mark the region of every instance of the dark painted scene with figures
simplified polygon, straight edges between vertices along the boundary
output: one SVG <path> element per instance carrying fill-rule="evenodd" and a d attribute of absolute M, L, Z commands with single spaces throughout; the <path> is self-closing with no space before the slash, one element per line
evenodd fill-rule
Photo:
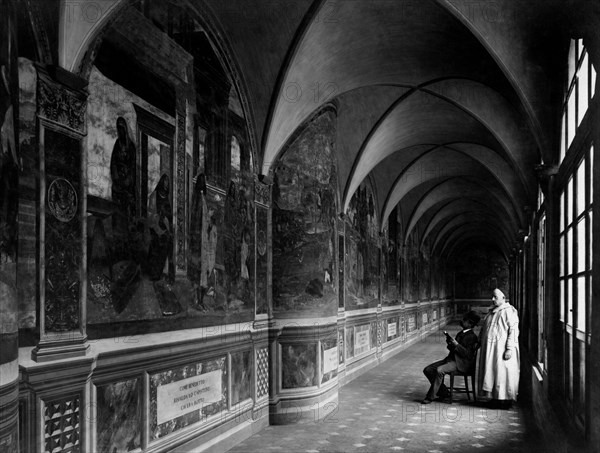
<path fill-rule="evenodd" d="M 124 68 L 122 60 L 133 55 L 125 40 L 119 39 L 122 32 L 117 22 L 99 49 L 95 64 L 90 71 L 88 110 L 90 121 L 88 128 L 88 255 L 88 324 L 186 318 L 189 326 L 253 320 L 255 299 L 255 243 L 254 164 L 239 100 L 231 81 L 203 35 L 189 31 L 176 34 L 183 45 L 176 49 L 188 58 L 187 69 L 194 74 L 195 99 L 180 99 L 175 88 L 166 86 L 161 78 L 169 75 L 168 68 L 157 67 L 149 75 L 146 83 L 141 83 L 126 69 L 150 72 L 139 63 L 130 62 L 131 68 Z M 194 117 L 186 117 L 181 108 L 192 101 Z M 199 68 L 192 62 L 210 60 L 214 65 Z M 186 153 L 186 144 L 192 144 L 192 155 Z M 161 328 L 158 324 L 149 323 L 148 328 Z M 145 28 L 136 30 L 142 38 Z"/>

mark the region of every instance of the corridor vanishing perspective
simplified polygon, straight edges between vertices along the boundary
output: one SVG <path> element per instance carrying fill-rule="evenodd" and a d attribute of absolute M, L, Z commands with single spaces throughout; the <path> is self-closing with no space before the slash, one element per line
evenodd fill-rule
<path fill-rule="evenodd" d="M 587 0 L 0 0 L 0 453 L 137 453 L 255 451 L 485 451 L 596 452 L 600 441 L 600 281 L 593 264 L 600 262 L 598 192 L 600 121 L 597 70 L 600 63 L 600 1 Z M 442 366 L 469 369 L 478 346 L 484 364 L 478 402 L 468 402 L 461 393 L 453 404 L 436 401 L 440 375 L 430 365 L 447 355 L 443 330 L 454 333 L 446 342 L 467 355 Z M 485 333 L 478 339 L 468 329 L 454 337 L 466 316 Z M 491 384 L 506 364 L 507 385 Z"/>
<path fill-rule="evenodd" d="M 443 333 L 439 331 L 420 340 L 402 352 L 350 382 L 340 390 L 338 404 L 321 407 L 315 404 L 313 416 L 307 414 L 294 425 L 270 426 L 231 449 L 229 453 L 274 452 L 376 452 L 393 451 L 446 453 L 451 452 L 491 451 L 518 452 L 552 451 L 552 447 L 528 420 L 528 411 L 519 404 L 510 410 L 490 409 L 482 402 L 469 401 L 464 393 L 455 397 L 452 405 L 436 401 L 431 405 L 422 405 L 421 401 L 427 389 L 427 383 L 421 371 L 437 355 L 444 354 L 445 344 Z M 326 416 L 318 418 L 318 410 L 327 412 Z M 289 411 L 290 418 L 298 417 L 294 411 Z M 456 325 L 447 329 L 456 330 Z"/>

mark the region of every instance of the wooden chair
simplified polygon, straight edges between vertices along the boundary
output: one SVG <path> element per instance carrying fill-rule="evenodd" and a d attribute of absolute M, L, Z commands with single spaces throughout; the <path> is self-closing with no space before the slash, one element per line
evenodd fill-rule
<path fill-rule="evenodd" d="M 479 342 L 476 346 L 474 364 L 471 370 L 467 372 L 453 371 L 455 372 L 448 373 L 450 377 L 450 384 L 449 388 L 450 394 L 449 399 L 449 403 L 452 404 L 453 400 L 453 393 L 467 393 L 467 398 L 470 402 L 470 395 L 472 392 L 473 399 L 476 403 L 476 396 L 475 373 L 478 352 L 480 347 Z M 460 376 L 464 377 L 464 387 L 459 387 L 455 388 L 454 378 Z M 469 376 L 471 379 L 471 389 L 469 389 Z"/>

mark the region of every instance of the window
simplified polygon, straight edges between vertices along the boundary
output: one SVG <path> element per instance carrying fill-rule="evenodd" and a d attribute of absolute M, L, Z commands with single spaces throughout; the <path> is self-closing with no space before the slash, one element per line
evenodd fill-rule
<path fill-rule="evenodd" d="M 543 213 L 538 225 L 537 243 L 538 275 L 537 281 L 538 286 L 537 290 L 538 304 L 538 357 L 537 359 L 541 369 L 543 370 L 547 361 L 546 359 L 547 351 L 546 341 L 545 310 L 545 299 L 546 245 L 546 215 Z"/>
<path fill-rule="evenodd" d="M 562 113 L 559 174 L 560 200 L 559 238 L 560 252 L 559 274 L 560 302 L 560 320 L 564 328 L 563 345 L 565 354 L 562 358 L 564 373 L 564 384 L 563 391 L 570 416 L 582 433 L 586 431 L 586 413 L 590 413 L 586 405 L 586 355 L 591 343 L 591 330 L 592 236 L 593 179 L 593 160 L 594 150 L 589 133 L 597 119 L 587 119 L 588 108 L 595 93 L 596 73 L 582 40 L 571 40 L 568 60 L 568 75 L 565 85 L 565 95 Z"/>
<path fill-rule="evenodd" d="M 560 161 L 562 162 L 576 135 L 577 130 L 584 118 L 589 106 L 590 101 L 593 97 L 595 93 L 596 72 L 589 58 L 589 54 L 583 45 L 581 40 L 572 40 L 569 53 L 568 62 L 568 77 L 566 85 L 566 96 L 563 108 L 563 113 L 561 125 L 561 150 Z"/>
<path fill-rule="evenodd" d="M 560 258 L 559 277 L 561 292 L 561 319 L 565 324 L 567 335 L 565 339 L 566 353 L 566 384 L 565 393 L 569 399 L 569 404 L 574 413 L 576 419 L 583 427 L 585 410 L 585 354 L 590 342 L 592 259 L 592 244 L 593 158 L 594 150 L 593 145 L 585 152 L 573 169 L 560 198 L 561 217 L 560 222 Z"/>

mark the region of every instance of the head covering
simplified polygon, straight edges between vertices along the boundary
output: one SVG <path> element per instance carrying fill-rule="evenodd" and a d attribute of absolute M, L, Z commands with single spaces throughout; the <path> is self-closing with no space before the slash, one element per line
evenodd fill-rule
<path fill-rule="evenodd" d="M 500 289 L 496 288 L 493 290 L 493 294 L 497 296 L 499 296 L 505 299 L 506 298 L 505 295 Z"/>
<path fill-rule="evenodd" d="M 480 317 L 477 312 L 473 311 L 469 311 L 466 315 L 465 313 L 464 319 L 465 319 L 471 323 L 474 328 L 479 322 L 481 318 Z"/>

